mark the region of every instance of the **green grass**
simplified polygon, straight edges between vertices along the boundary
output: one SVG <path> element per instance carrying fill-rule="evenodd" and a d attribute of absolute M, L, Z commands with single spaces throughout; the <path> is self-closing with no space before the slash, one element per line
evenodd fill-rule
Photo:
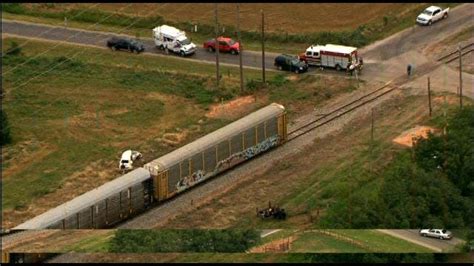
<path fill-rule="evenodd" d="M 358 246 L 345 241 L 337 239 L 333 237 L 325 235 L 315 232 L 306 232 L 301 234 L 300 234 L 296 241 L 292 242 L 291 252 L 306 253 L 349 253 L 366 252 L 367 250 Z"/>
<path fill-rule="evenodd" d="M 78 242 L 68 246 L 62 248 L 61 252 L 65 253 L 66 252 L 70 252 L 93 253 L 104 253 L 108 252 L 111 239 L 115 233 L 115 231 L 111 231 L 105 235 L 100 235 L 98 236 L 94 235 L 90 237 L 82 239 Z"/>
<path fill-rule="evenodd" d="M 346 236 L 357 241 L 359 241 L 371 248 L 367 251 L 379 253 L 432 253 L 432 250 L 412 243 L 374 230 L 343 229 L 338 230 L 329 230 L 338 234 Z"/>

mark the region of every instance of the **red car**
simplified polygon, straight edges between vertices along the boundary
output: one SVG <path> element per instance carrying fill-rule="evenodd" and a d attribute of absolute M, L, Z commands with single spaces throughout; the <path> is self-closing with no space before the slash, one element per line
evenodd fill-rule
<path fill-rule="evenodd" d="M 239 43 L 227 37 L 218 37 L 219 47 L 219 51 L 222 52 L 229 52 L 234 55 L 239 53 L 240 52 L 240 48 Z M 210 39 L 203 44 L 204 49 L 208 49 L 208 51 L 213 52 L 215 51 L 215 39 Z"/>

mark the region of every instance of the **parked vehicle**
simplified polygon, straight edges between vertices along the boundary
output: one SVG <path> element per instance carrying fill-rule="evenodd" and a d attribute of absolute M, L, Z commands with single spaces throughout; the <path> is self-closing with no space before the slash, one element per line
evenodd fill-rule
<path fill-rule="evenodd" d="M 125 170 L 130 170 L 134 167 L 132 166 L 134 161 L 141 159 L 142 155 L 142 154 L 137 151 L 127 150 L 123 152 L 122 155 L 119 165 L 119 169 L 124 171 Z"/>
<path fill-rule="evenodd" d="M 131 52 L 139 53 L 145 51 L 144 44 L 136 40 L 129 39 L 125 38 L 113 37 L 107 41 L 107 46 L 111 49 L 115 51 L 116 50 L 127 50 Z"/>
<path fill-rule="evenodd" d="M 420 235 L 426 237 L 432 237 L 442 239 L 440 240 L 446 239 L 450 239 L 452 238 L 452 234 L 451 232 L 444 229 L 421 229 L 419 232 Z"/>
<path fill-rule="evenodd" d="M 306 62 L 308 65 L 322 67 L 329 67 L 334 68 L 339 71 L 342 70 L 346 70 L 350 68 L 354 68 L 360 70 L 362 67 L 362 62 L 358 58 L 357 48 L 353 47 L 338 45 L 328 44 L 324 46 L 320 45 L 312 45 L 306 49 L 306 53 L 301 53 L 299 57 L 300 60 Z"/>
<path fill-rule="evenodd" d="M 440 7 L 436 6 L 431 6 L 427 8 L 417 17 L 416 22 L 423 25 L 433 25 L 431 24 L 437 21 L 448 17 L 449 9 L 451 8 L 447 8 L 443 10 Z"/>
<path fill-rule="evenodd" d="M 240 47 L 239 43 L 228 37 L 222 37 L 222 36 L 217 38 L 219 45 L 219 51 L 222 52 L 229 52 L 234 55 L 238 54 L 240 51 Z M 208 40 L 203 44 L 203 48 L 208 50 L 210 52 L 214 52 L 216 49 L 215 38 Z"/>
<path fill-rule="evenodd" d="M 274 61 L 274 65 L 280 70 L 287 70 L 292 72 L 299 73 L 306 72 L 308 69 L 308 65 L 304 62 L 298 60 L 298 57 L 293 56 L 285 54 L 284 54 L 277 56 Z"/>
<path fill-rule="evenodd" d="M 165 25 L 163 25 L 153 29 L 153 38 L 155 42 L 156 47 L 160 48 L 160 49 L 173 52 L 182 56 L 194 54 L 196 51 L 196 45 L 189 40 L 186 36 L 185 32 L 177 29 L 177 28 Z"/>

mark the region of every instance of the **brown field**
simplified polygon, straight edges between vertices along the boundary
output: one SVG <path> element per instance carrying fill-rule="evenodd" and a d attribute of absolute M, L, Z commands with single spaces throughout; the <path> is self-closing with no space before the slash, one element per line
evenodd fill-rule
<path fill-rule="evenodd" d="M 265 13 L 266 31 L 271 32 L 305 33 L 325 31 L 335 31 L 353 29 L 363 24 L 375 21 L 382 21 L 384 16 L 400 16 L 414 9 L 421 9 L 427 4 L 417 3 L 303 3 L 285 3 L 279 4 L 257 3 L 243 3 L 240 8 L 241 12 L 241 29 L 247 31 L 260 31 L 261 17 L 259 10 L 263 9 Z M 214 21 L 214 4 L 208 3 L 136 3 L 126 8 L 120 13 L 139 16 L 149 13 L 151 9 L 157 9 L 156 15 L 162 16 L 165 20 L 177 22 L 187 21 L 213 25 Z M 225 3 L 218 6 L 218 13 L 219 22 L 223 25 L 236 25 L 236 5 L 232 3 Z M 94 7 L 106 11 L 115 11 L 127 5 L 126 3 L 105 3 Z M 46 8 L 50 11 L 91 6 L 93 4 L 55 4 L 54 7 Z M 39 6 L 43 4 L 30 4 Z"/>

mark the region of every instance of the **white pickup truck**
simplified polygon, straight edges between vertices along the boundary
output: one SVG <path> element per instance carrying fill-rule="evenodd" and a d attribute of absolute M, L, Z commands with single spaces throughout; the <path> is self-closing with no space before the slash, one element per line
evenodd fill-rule
<path fill-rule="evenodd" d="M 431 24 L 437 21 L 448 17 L 449 9 L 451 8 L 447 8 L 443 10 L 440 7 L 436 6 L 431 6 L 427 8 L 417 17 L 416 22 L 423 25 L 433 25 Z"/>

